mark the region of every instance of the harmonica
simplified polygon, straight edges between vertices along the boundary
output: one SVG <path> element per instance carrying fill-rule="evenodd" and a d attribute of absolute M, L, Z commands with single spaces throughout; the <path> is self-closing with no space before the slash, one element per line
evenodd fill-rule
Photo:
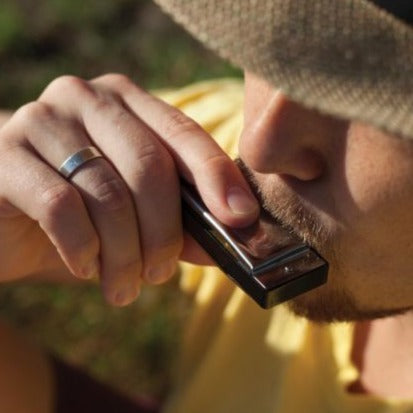
<path fill-rule="evenodd" d="M 327 282 L 328 262 L 317 252 L 289 231 L 278 224 L 263 210 L 255 223 L 247 228 L 237 229 L 227 227 L 217 220 L 208 210 L 195 189 L 187 183 L 181 182 L 183 227 L 200 245 L 216 263 L 220 269 L 261 307 L 267 309 L 286 301 L 322 285 Z"/>

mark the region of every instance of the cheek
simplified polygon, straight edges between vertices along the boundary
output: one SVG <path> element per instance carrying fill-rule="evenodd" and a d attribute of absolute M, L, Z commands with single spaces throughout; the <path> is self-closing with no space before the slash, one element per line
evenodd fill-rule
<path fill-rule="evenodd" d="M 413 263 L 412 249 L 413 245 L 413 238 L 408 229 L 413 227 L 413 186 L 410 178 L 413 173 L 413 156 L 411 144 L 383 134 L 362 125 L 353 125 L 349 131 L 345 154 L 344 173 L 345 191 L 341 191 L 341 211 L 349 229 L 346 235 L 346 248 L 351 261 L 355 260 L 378 271 L 388 271 L 395 268 L 394 251 L 399 250 L 401 258 L 398 263 L 402 271 L 409 271 Z M 385 267 L 390 264 L 389 268 Z"/>
<path fill-rule="evenodd" d="M 344 180 L 350 201 L 353 205 L 353 212 L 362 216 L 374 215 L 377 213 L 394 211 L 402 212 L 404 203 L 413 201 L 413 187 L 410 182 L 413 171 L 413 154 L 409 144 L 396 138 L 391 137 L 366 126 L 354 123 L 349 129 L 344 162 Z"/>
<path fill-rule="evenodd" d="M 413 236 L 410 231 L 413 226 L 413 187 L 411 179 L 413 175 L 413 144 L 382 134 L 360 125 L 352 125 L 348 133 L 344 152 L 342 172 L 336 174 L 332 189 L 336 195 L 336 201 L 340 219 L 345 223 L 345 228 L 337 242 L 337 250 L 339 259 L 337 284 L 350 291 L 360 305 L 369 308 L 393 308 L 412 306 L 413 288 L 411 277 L 413 265 Z"/>

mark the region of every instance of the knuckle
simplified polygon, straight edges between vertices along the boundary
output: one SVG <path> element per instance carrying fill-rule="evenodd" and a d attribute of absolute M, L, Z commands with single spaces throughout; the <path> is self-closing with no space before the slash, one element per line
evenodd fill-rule
<path fill-rule="evenodd" d="M 78 207 L 81 202 L 80 196 L 74 187 L 73 188 L 70 184 L 62 183 L 49 188 L 41 194 L 41 200 L 45 217 L 52 223 L 56 220 L 58 220 L 62 213 L 70 209 Z"/>
<path fill-rule="evenodd" d="M 173 163 L 169 155 L 168 155 L 160 148 L 156 144 L 152 143 L 147 143 L 139 149 L 136 154 L 136 175 L 139 180 L 142 176 L 148 179 L 152 179 L 157 177 L 161 177 L 165 178 L 169 172 L 173 167 Z"/>
<path fill-rule="evenodd" d="M 162 130 L 163 130 L 166 136 L 171 138 L 180 136 L 187 133 L 195 133 L 199 131 L 199 127 L 194 121 L 190 119 L 185 115 L 177 110 L 173 110 L 171 114 L 170 114 L 165 118 Z"/>
<path fill-rule="evenodd" d="M 70 75 L 63 75 L 53 80 L 47 87 L 44 92 L 42 96 L 54 95 L 53 96 L 62 94 L 73 93 L 73 91 L 78 92 L 90 92 L 91 90 L 90 86 L 87 81 L 78 77 Z"/>
<path fill-rule="evenodd" d="M 225 171 L 228 165 L 229 159 L 226 154 L 221 153 L 223 154 L 216 154 L 206 157 L 203 161 L 200 169 L 203 171 L 211 173 L 211 171 L 216 171 L 221 172 Z"/>
<path fill-rule="evenodd" d="M 34 101 L 24 105 L 18 109 L 13 117 L 15 121 L 21 122 L 25 125 L 29 124 L 33 124 L 35 122 L 42 122 L 48 119 L 53 116 L 53 111 L 51 107 L 44 103 L 39 101 Z"/>
<path fill-rule="evenodd" d="M 101 77 L 102 82 L 109 83 L 113 85 L 125 86 L 129 86 L 132 82 L 130 78 L 127 76 L 123 74 L 119 73 L 108 73 Z"/>
<path fill-rule="evenodd" d="M 124 210 L 129 206 L 131 201 L 130 196 L 125 183 L 118 177 L 113 177 L 99 183 L 95 188 L 95 196 L 98 203 L 101 209 L 107 212 L 116 212 Z"/>

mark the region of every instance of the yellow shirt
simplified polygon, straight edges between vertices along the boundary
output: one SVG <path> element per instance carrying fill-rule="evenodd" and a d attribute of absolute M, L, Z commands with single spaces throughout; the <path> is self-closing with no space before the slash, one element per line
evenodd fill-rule
<path fill-rule="evenodd" d="M 182 289 L 194 297 L 195 306 L 187 329 L 181 355 L 176 366 L 177 376 L 173 385 L 173 390 L 164 409 L 165 413 L 285 413 L 315 412 L 326 413 L 392 413 L 413 412 L 413 402 L 353 394 L 346 391 L 349 384 L 357 380 L 358 372 L 351 361 L 353 326 L 348 323 L 325 325 L 316 325 L 293 315 L 282 305 L 270 310 L 263 310 L 233 284 L 216 268 L 182 264 Z M 237 140 L 242 128 L 243 85 L 239 80 L 220 80 L 203 82 L 175 91 L 163 91 L 160 95 L 167 101 L 185 112 L 215 137 L 222 147 L 233 157 L 236 153 Z"/>

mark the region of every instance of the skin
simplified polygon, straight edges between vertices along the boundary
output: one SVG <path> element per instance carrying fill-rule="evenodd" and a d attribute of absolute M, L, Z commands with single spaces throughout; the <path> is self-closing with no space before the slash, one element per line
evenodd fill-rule
<path fill-rule="evenodd" d="M 360 379 L 350 391 L 392 397 L 413 398 L 413 354 L 411 350 L 413 339 L 413 283 L 411 279 L 413 264 L 413 241 L 409 230 L 413 225 L 413 187 L 410 182 L 413 171 L 413 142 L 388 134 L 368 125 L 331 118 L 292 101 L 263 80 L 246 74 L 245 127 L 240 140 L 239 153 L 248 171 L 249 178 L 268 211 L 294 229 L 296 233 L 318 249 L 330 263 L 329 281 L 327 285 L 306 294 L 292 301 L 290 305 L 294 311 L 316 321 L 357 320 L 352 357 L 360 372 Z"/>
<path fill-rule="evenodd" d="M 296 300 L 294 308 L 311 318 L 322 321 L 368 319 L 410 309 L 413 304 L 413 283 L 410 278 L 413 265 L 413 241 L 409 229 L 413 226 L 413 187 L 410 182 L 413 171 L 413 142 L 390 135 L 364 124 L 331 118 L 292 102 L 263 80 L 247 73 L 246 84 L 245 128 L 240 140 L 239 152 L 266 207 L 272 214 L 291 226 L 301 236 L 320 251 L 330 263 L 330 279 L 327 286 L 309 293 Z M 297 210 L 301 210 L 301 222 L 297 218 Z"/>
<path fill-rule="evenodd" d="M 111 74 L 90 81 L 68 76 L 54 80 L 36 101 L 29 103 L 12 114 L 1 112 L 0 120 L 0 282 L 30 279 L 65 281 L 98 279 L 108 303 L 117 306 L 127 305 L 138 296 L 142 283 L 160 284 L 173 275 L 178 258 L 182 257 L 199 263 L 211 262 L 193 240 L 184 237 L 181 225 L 181 213 L 178 175 L 197 185 L 208 206 L 219 219 L 231 226 L 243 226 L 252 223 L 258 215 L 259 206 L 242 174 L 232 161 L 198 125 L 178 111 L 146 93 L 123 75 Z M 0 324 L 0 354 L 4 358 L 1 388 L 0 411 L 45 413 L 54 411 L 53 373 L 47 356 L 11 329 Z M 56 170 L 69 155 L 88 145 L 96 145 L 106 157 L 91 161 L 78 170 L 70 180 L 63 179 Z M 22 352 L 26 362 L 20 366 Z"/>
<path fill-rule="evenodd" d="M 248 185 L 234 164 L 199 126 L 178 111 L 148 94 L 122 75 L 107 75 L 90 81 L 68 76 L 57 79 L 48 86 L 38 100 L 18 109 L 0 128 L 0 173 L 3 178 L 0 185 L 0 259 L 2 263 L 1 280 L 6 281 L 43 275 L 49 278 L 73 275 L 82 279 L 99 278 L 104 295 L 111 304 L 120 306 L 128 304 L 137 297 L 142 281 L 155 284 L 165 281 L 173 274 L 185 242 L 182 233 L 178 175 L 198 186 L 209 207 L 227 225 L 243 226 L 254 221 L 258 213 L 258 205 Z M 91 161 L 78 170 L 68 181 L 56 171 L 63 162 L 71 154 L 88 145 L 96 145 L 105 156 Z M 193 259 L 189 245 L 184 253 Z M 203 256 L 199 251 L 193 255 Z"/>
<path fill-rule="evenodd" d="M 182 234 L 178 175 L 196 185 L 203 199 L 213 214 L 226 225 L 240 227 L 251 224 L 258 216 L 258 204 L 246 180 L 232 162 L 200 127 L 179 112 L 149 95 L 124 76 L 107 75 L 90 81 L 72 77 L 59 78 L 50 84 L 39 98 L 6 118 L 0 132 L 0 242 L 1 281 L 33 277 L 60 280 L 74 276 L 80 279 L 99 278 L 105 298 L 114 305 L 125 305 L 135 299 L 143 282 L 162 283 L 172 275 L 178 258 L 204 264 L 209 261 L 194 242 Z M 268 211 L 294 229 L 296 233 L 319 250 L 331 264 L 329 284 L 302 296 L 290 304 L 293 310 L 317 321 L 358 320 L 353 356 L 362 373 L 354 391 L 411 398 L 413 359 L 410 355 L 412 323 L 413 285 L 410 279 L 413 262 L 413 243 L 408 230 L 413 224 L 412 200 L 413 143 L 390 135 L 364 124 L 331 118 L 293 102 L 264 81 L 246 73 L 245 129 L 240 139 L 239 154 L 255 192 Z M 92 143 L 106 155 L 87 163 L 69 180 L 64 180 L 56 171 L 69 154 Z M 43 372 L 48 371 L 45 359 Z"/>
<path fill-rule="evenodd" d="M 0 361 L 2 368 L 0 376 L 0 409 L 5 412 L 26 413 L 44 413 L 53 412 L 54 396 L 54 390 L 53 373 L 46 355 L 29 340 L 23 337 L 9 326 L 0 321 L 0 338 L 1 342 Z"/>

